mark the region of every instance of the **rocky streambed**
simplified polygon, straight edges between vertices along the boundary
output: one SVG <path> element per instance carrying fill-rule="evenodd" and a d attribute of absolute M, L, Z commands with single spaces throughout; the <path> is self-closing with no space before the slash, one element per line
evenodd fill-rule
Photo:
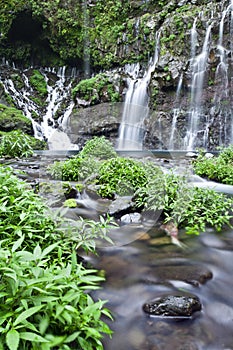
<path fill-rule="evenodd" d="M 85 260 L 97 268 L 105 271 L 106 279 L 102 289 L 92 294 L 97 299 L 108 300 L 107 305 L 113 315 L 114 321 L 109 324 L 114 331 L 112 339 L 105 338 L 104 343 L 105 350 L 210 350 L 228 350 L 233 349 L 233 302 L 232 291 L 233 287 L 232 272 L 233 250 L 233 233 L 230 229 L 218 234 L 211 229 L 197 237 L 187 235 L 182 231 L 178 232 L 181 246 L 173 245 L 170 237 L 160 228 L 158 218 L 129 212 L 130 204 L 130 199 L 122 198 L 120 203 L 96 198 L 86 191 L 85 195 L 79 196 L 74 192 L 72 196 L 76 198 L 77 207 L 67 209 L 66 215 L 74 220 L 80 216 L 96 220 L 99 216 L 111 211 L 119 226 L 110 230 L 108 234 L 115 243 L 97 242 L 98 256 L 83 256 Z M 55 209 L 63 204 L 66 198 L 61 182 L 51 181 L 46 170 L 48 164 L 65 156 L 45 156 L 41 155 L 28 160 L 9 160 L 7 163 L 14 167 L 17 174 L 30 183 L 33 188 L 47 198 L 49 204 Z M 168 168 L 174 166 L 174 160 L 170 161 L 159 159 L 155 160 Z M 178 160 L 181 167 L 186 165 L 184 160 Z"/>

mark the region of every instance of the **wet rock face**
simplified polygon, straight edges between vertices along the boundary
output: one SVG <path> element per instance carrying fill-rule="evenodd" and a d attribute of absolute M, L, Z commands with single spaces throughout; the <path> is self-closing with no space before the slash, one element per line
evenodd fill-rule
<path fill-rule="evenodd" d="M 198 297 L 191 295 L 166 295 L 168 296 L 163 296 L 155 300 L 150 302 L 143 305 L 143 310 L 147 313 L 154 316 L 177 317 L 181 317 L 186 318 L 192 316 L 194 312 L 199 311 L 202 309 L 201 303 Z"/>

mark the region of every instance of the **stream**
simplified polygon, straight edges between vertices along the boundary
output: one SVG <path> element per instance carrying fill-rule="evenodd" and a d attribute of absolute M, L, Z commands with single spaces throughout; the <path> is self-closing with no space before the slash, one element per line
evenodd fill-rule
<path fill-rule="evenodd" d="M 106 306 L 111 310 L 115 322 L 106 320 L 114 332 L 112 339 L 104 338 L 104 350 L 228 350 L 233 349 L 233 282 L 232 273 L 233 251 L 233 229 L 228 229 L 223 232 L 218 233 L 211 229 L 199 236 L 189 236 L 182 231 L 178 232 L 182 247 L 172 244 L 171 239 L 162 232 L 150 217 L 142 223 L 132 222 L 126 222 L 110 233 L 111 238 L 115 241 L 115 245 L 101 244 L 97 247 L 98 256 L 84 256 L 84 259 L 91 263 L 94 267 L 105 271 L 106 280 L 101 289 L 92 293 L 95 299 L 107 300 Z M 192 317 L 186 318 L 171 318 L 151 316 L 143 312 L 143 305 L 160 296 L 171 294 L 175 295 L 179 292 L 187 293 L 197 296 L 200 300 L 202 307 L 201 311 L 194 313 Z M 33 184 L 42 181 L 49 181 L 44 172 L 47 165 L 55 160 L 55 156 L 49 157 L 36 156 L 30 160 L 6 161 L 18 171 L 23 169 L 26 173 L 26 180 Z M 87 196 L 79 199 L 83 206 L 77 209 L 76 213 L 91 218 L 105 206 L 104 201 L 93 200 Z M 232 188 L 219 185 L 218 190 L 232 193 Z"/>

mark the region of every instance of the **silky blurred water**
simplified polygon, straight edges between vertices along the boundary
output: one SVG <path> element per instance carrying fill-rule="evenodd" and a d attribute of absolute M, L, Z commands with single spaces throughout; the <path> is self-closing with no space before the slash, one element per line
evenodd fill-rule
<path fill-rule="evenodd" d="M 108 300 L 107 306 L 111 311 L 114 317 L 114 321 L 109 323 L 114 332 L 112 339 L 105 338 L 104 343 L 105 350 L 168 350 L 172 349 L 181 350 L 222 350 L 233 349 L 233 281 L 232 277 L 233 255 L 233 230 L 227 230 L 221 233 L 217 233 L 211 230 L 202 234 L 198 237 L 189 236 L 181 232 L 181 240 L 185 245 L 184 249 L 171 244 L 169 237 L 165 237 L 156 229 L 152 229 L 136 240 L 120 247 L 108 247 L 99 250 L 99 255 L 94 262 L 97 267 L 106 271 L 106 280 L 102 290 L 95 292 L 94 297 Z M 149 316 L 143 312 L 142 307 L 144 303 L 167 291 L 172 293 L 176 291 L 187 291 L 198 296 L 202 304 L 202 311 L 191 319 L 178 322 Z M 201 266 L 212 272 L 213 278 L 198 286 L 194 286 L 186 282 L 177 280 L 163 281 L 158 281 L 154 283 L 147 282 L 147 276 L 152 274 L 156 275 L 156 268 L 168 264 L 173 265 L 184 265 L 189 264 Z"/>

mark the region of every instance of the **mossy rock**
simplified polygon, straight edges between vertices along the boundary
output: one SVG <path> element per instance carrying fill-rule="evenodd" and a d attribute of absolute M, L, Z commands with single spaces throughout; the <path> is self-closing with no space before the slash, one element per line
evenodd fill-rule
<path fill-rule="evenodd" d="M 6 132 L 14 130 L 19 129 L 26 133 L 30 135 L 33 135 L 33 129 L 31 121 L 26 117 L 22 114 L 22 112 L 15 108 L 6 106 L 7 105 L 0 104 L 0 131 L 4 131 Z"/>

